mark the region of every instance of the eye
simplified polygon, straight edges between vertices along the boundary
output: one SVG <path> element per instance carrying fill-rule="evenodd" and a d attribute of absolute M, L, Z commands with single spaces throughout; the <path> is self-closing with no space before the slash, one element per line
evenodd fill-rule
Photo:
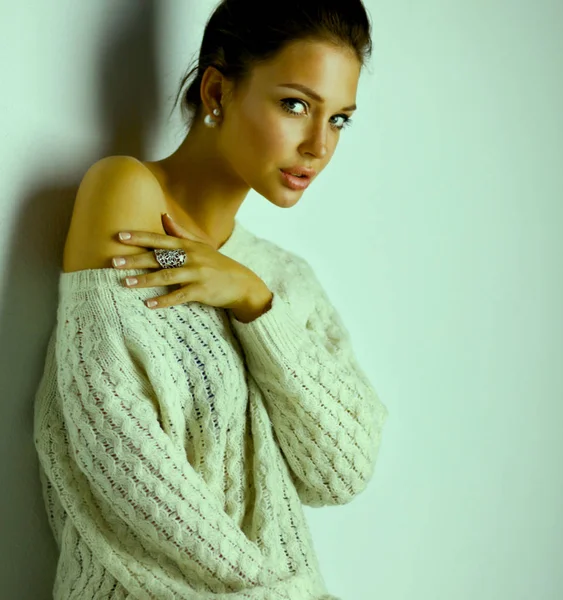
<path fill-rule="evenodd" d="M 297 112 L 289 108 L 288 109 L 288 105 L 295 104 L 300 104 L 305 107 L 308 105 L 303 101 L 299 99 L 295 98 L 287 98 L 281 100 L 280 104 L 285 111 L 293 115 L 299 116 L 307 113 L 302 112 Z M 339 125 L 333 124 L 334 128 L 339 131 L 352 124 L 352 119 L 345 114 L 336 115 L 331 118 L 340 118 L 344 121 Z"/>
<path fill-rule="evenodd" d="M 344 119 L 341 125 L 336 128 L 341 129 L 345 127 L 351 126 L 352 122 L 352 119 L 346 115 L 342 114 L 340 115 L 336 115 L 335 118 L 340 118 Z"/>
<path fill-rule="evenodd" d="M 306 103 L 298 99 L 292 98 L 287 98 L 289 99 L 284 99 L 280 101 L 282 108 L 291 114 L 305 114 L 303 113 L 298 113 L 288 108 L 288 104 L 297 104 L 295 103 L 302 104 L 300 105 L 307 107 Z"/>

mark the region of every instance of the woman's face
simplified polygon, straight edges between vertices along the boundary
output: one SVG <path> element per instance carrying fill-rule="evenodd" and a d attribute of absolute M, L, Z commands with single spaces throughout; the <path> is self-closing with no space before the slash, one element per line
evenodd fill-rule
<path fill-rule="evenodd" d="M 280 170 L 297 166 L 313 168 L 319 174 L 332 158 L 346 120 L 353 114 L 361 66 L 360 62 L 352 51 L 321 42 L 299 41 L 288 46 L 269 62 L 255 68 L 243 86 L 239 87 L 224 107 L 219 144 L 222 153 L 238 176 L 265 198 L 281 207 L 294 205 L 303 194 L 303 190 L 293 190 L 286 186 Z M 307 87 L 318 98 L 313 98 L 303 89 L 289 88 L 287 84 Z"/>

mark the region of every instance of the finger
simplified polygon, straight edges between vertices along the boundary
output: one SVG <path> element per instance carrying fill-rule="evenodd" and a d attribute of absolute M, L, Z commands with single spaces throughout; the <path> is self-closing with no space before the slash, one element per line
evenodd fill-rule
<path fill-rule="evenodd" d="M 123 269 L 161 268 L 155 256 L 154 251 L 151 251 L 133 255 L 119 256 L 113 257 L 112 264 L 114 268 Z M 126 261 L 121 264 L 114 262 L 118 259 L 121 261 Z"/>
<path fill-rule="evenodd" d="M 200 242 L 202 241 L 199 237 L 192 233 L 182 228 L 173 222 L 167 222 L 163 221 L 163 225 L 165 230 L 168 235 L 183 239 L 188 239 L 195 242 Z"/>
<path fill-rule="evenodd" d="M 200 302 L 201 300 L 199 295 L 200 289 L 196 283 L 190 285 L 181 287 L 180 289 L 165 295 L 149 299 L 145 302 L 155 302 L 157 304 L 148 308 L 155 309 L 165 308 L 173 306 L 184 304 L 188 302 Z"/>
<path fill-rule="evenodd" d="M 178 224 L 169 217 L 166 217 L 164 213 L 162 216 L 162 221 L 165 231 L 174 236 L 184 239 L 188 239 L 195 242 L 212 245 L 213 241 L 207 235 L 200 231 L 202 233 L 197 233 L 191 230 L 188 230 Z"/>
<path fill-rule="evenodd" d="M 165 286 L 180 284 L 184 285 L 187 283 L 191 283 L 196 280 L 196 274 L 195 270 L 184 267 L 178 268 L 170 268 L 162 269 L 153 273 L 145 274 L 135 275 L 136 283 L 128 284 L 127 278 L 123 279 L 123 283 L 126 287 L 135 288 L 141 288 Z"/>
<path fill-rule="evenodd" d="M 192 242 L 187 241 L 174 237 L 151 232 L 141 231 L 129 231 L 127 232 L 121 232 L 116 236 L 119 242 L 129 245 L 155 248 L 170 249 L 174 249 L 181 248 Z M 130 237 L 127 239 L 122 239 L 120 236 L 124 233 L 129 233 Z"/>

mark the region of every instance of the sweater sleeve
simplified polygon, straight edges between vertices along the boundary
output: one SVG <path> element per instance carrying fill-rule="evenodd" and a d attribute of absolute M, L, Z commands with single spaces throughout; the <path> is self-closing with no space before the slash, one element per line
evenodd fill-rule
<path fill-rule="evenodd" d="M 231 317 L 232 324 L 245 354 L 248 368 L 266 398 L 268 410 L 278 442 L 289 466 L 296 489 L 302 502 L 310 506 L 346 504 L 364 490 L 374 471 L 383 426 L 388 416 L 388 410 L 379 398 L 356 359 L 349 334 L 337 312 L 307 261 L 294 254 L 293 260 L 297 262 L 302 296 L 298 301 L 312 302 L 305 325 L 300 321 L 289 302 L 278 293 L 274 293 L 271 308 L 254 321 L 243 323 Z"/>
<path fill-rule="evenodd" d="M 178 447 L 160 426 L 155 397 L 141 359 L 130 351 L 130 336 L 145 323 L 123 325 L 117 291 L 103 289 L 62 303 L 59 307 L 57 333 L 58 392 L 70 449 L 68 470 L 73 476 L 63 474 L 47 460 L 43 461 L 73 522 L 105 567 L 131 590 L 137 590 L 140 598 L 188 598 L 186 581 L 215 593 L 247 590 L 265 583 L 271 574 L 259 547 L 249 539 L 226 513 L 201 476 L 190 464 L 183 449 Z"/>

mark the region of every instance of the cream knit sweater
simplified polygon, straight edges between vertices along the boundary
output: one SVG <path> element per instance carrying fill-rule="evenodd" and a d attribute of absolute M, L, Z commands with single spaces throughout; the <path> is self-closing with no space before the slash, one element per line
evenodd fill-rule
<path fill-rule="evenodd" d="M 250 233 L 237 220 L 233 233 L 219 251 L 250 268 L 263 279 L 274 295 L 271 309 L 249 324 L 237 321 L 230 311 L 194 302 L 158 310 L 147 308 L 142 301 L 172 291 L 169 287 L 130 289 L 121 284 L 125 276 L 151 272 L 155 269 L 92 269 L 60 274 L 57 320 L 48 343 L 44 372 L 35 397 L 34 438 L 47 516 L 60 552 L 53 593 L 55 600 L 153 599 L 158 600 L 307 600 L 334 599 L 325 587 L 302 504 L 314 507 L 347 504 L 365 489 L 373 473 L 387 411 L 355 359 L 349 335 L 308 263 L 302 258 Z"/>

